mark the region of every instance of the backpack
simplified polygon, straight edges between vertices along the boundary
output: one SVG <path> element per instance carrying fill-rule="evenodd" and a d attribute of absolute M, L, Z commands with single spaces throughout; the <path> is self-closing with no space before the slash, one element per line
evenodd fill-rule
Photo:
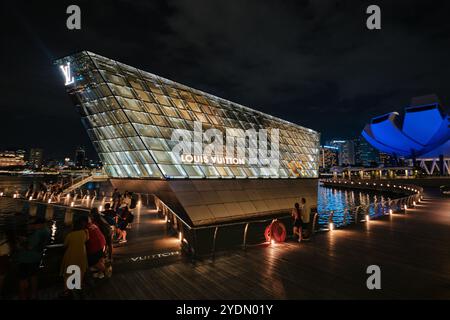
<path fill-rule="evenodd" d="M 130 209 L 134 209 L 136 207 L 137 201 L 135 197 L 133 197 L 131 198 Z"/>
<path fill-rule="evenodd" d="M 129 212 L 126 218 L 126 222 L 128 223 L 132 223 L 134 219 L 134 215 L 130 212 Z"/>

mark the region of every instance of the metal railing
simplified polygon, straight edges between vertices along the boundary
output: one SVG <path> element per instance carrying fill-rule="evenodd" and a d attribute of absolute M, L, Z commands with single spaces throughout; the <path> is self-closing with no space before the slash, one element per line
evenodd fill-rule
<path fill-rule="evenodd" d="M 242 221 L 193 226 L 173 210 L 163 201 L 154 194 L 142 193 L 135 193 L 139 205 L 149 206 L 154 204 L 169 228 L 179 237 L 182 249 L 194 256 L 205 254 L 211 254 L 214 259 L 217 248 L 218 236 L 226 230 L 240 229 L 238 245 L 244 249 L 249 245 L 249 229 L 258 225 L 263 229 L 275 219 L 286 221 L 289 226 L 291 222 L 290 212 L 283 210 L 270 211 L 259 213 L 267 218 L 260 219 L 256 217 L 251 220 Z M 411 208 L 422 199 L 423 188 L 412 185 L 405 185 L 375 182 L 342 180 L 336 179 L 328 179 L 321 182 L 327 187 L 334 187 L 395 192 L 408 195 L 398 198 L 379 201 L 365 205 L 346 207 L 342 213 L 331 210 L 317 213 L 311 217 L 312 221 L 311 228 L 312 233 L 331 230 L 374 219 L 397 212 L 405 212 L 407 208 Z M 15 198 L 53 206 L 83 210 L 88 210 L 95 206 L 102 206 L 107 202 L 112 202 L 112 194 L 84 191 L 81 189 L 67 194 L 58 194 L 47 191 L 35 192 L 30 195 L 30 191 L 23 195 L 16 191 L 9 196 Z M 204 249 L 200 248 L 206 243 L 209 243 L 209 248 Z M 0 196 L 7 196 L 1 191 Z"/>
<path fill-rule="evenodd" d="M 219 230 L 242 226 L 243 228 L 241 241 L 239 243 L 242 248 L 246 249 L 248 245 L 248 233 L 250 225 L 263 224 L 269 225 L 275 220 L 290 219 L 290 213 L 286 212 L 286 210 L 275 210 L 261 213 L 261 215 L 268 216 L 272 216 L 269 218 L 259 219 L 255 218 L 249 221 L 241 221 L 225 223 L 219 223 L 197 226 L 193 226 L 188 223 L 175 212 L 170 207 L 154 194 L 152 194 L 157 210 L 161 212 L 169 227 L 178 232 L 182 244 L 186 245 L 187 252 L 188 252 L 195 256 L 205 253 L 209 253 L 214 259 L 217 248 L 217 241 Z M 197 239 L 199 231 L 206 231 L 208 230 L 212 230 L 211 250 L 204 252 L 200 252 Z"/>

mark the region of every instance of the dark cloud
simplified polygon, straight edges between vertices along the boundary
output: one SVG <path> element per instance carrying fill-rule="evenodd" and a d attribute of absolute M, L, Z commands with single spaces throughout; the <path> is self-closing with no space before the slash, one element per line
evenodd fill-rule
<path fill-rule="evenodd" d="M 400 110 L 412 96 L 436 92 L 445 103 L 450 99 L 448 72 L 450 68 L 450 28 L 447 17 L 450 7 L 447 1 L 376 1 L 382 9 L 382 30 L 370 31 L 365 28 L 365 9 L 369 3 L 362 1 L 245 1 L 213 1 L 209 0 L 171 1 L 101 1 L 77 2 L 82 10 L 82 31 L 68 31 L 65 27 L 65 9 L 71 2 L 2 3 L 2 75 L 0 79 L 2 98 L 0 105 L 5 120 L 0 129 L 0 136 L 4 137 L 0 149 L 41 145 L 57 156 L 69 155 L 77 145 L 90 143 L 75 111 L 64 92 L 60 75 L 51 63 L 52 59 L 80 50 L 87 49 L 182 83 L 186 84 L 320 131 L 325 138 L 356 136 L 370 117 L 393 110 Z"/>

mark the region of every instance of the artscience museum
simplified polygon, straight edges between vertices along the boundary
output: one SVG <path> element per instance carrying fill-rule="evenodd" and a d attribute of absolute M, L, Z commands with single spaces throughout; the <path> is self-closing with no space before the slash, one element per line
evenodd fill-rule
<path fill-rule="evenodd" d="M 67 92 L 81 115 L 81 119 L 114 187 L 134 192 L 154 194 L 192 226 L 202 226 L 287 212 L 303 196 L 312 207 L 317 203 L 317 190 L 320 134 L 315 131 L 172 81 L 87 51 L 83 51 L 60 59 L 55 62 L 61 72 Z"/>
<path fill-rule="evenodd" d="M 393 112 L 373 118 L 369 124 L 367 124 L 362 132 L 363 137 L 375 148 L 396 158 L 401 158 L 408 159 L 416 165 L 420 166 L 428 174 L 450 175 L 450 116 L 446 111 L 435 95 L 412 98 L 410 106 L 406 107 L 402 115 L 397 112 Z"/>

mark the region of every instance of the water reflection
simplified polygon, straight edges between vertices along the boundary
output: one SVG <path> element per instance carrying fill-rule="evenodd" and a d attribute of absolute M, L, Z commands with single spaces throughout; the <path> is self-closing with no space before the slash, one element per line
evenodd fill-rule
<path fill-rule="evenodd" d="M 389 199 L 389 197 L 379 193 L 367 192 L 356 190 L 352 190 L 331 188 L 319 187 L 318 192 L 318 209 L 319 217 L 318 221 L 319 227 L 324 227 L 328 226 L 330 214 L 333 210 L 332 221 L 336 227 L 344 224 L 351 223 L 356 219 L 355 214 L 346 214 L 346 211 L 354 211 L 355 208 L 359 206 L 368 206 L 372 203 L 385 201 Z M 370 217 L 377 213 L 373 206 L 369 208 Z"/>
<path fill-rule="evenodd" d="M 71 208 L 67 208 L 56 206 L 50 206 L 45 203 L 40 203 L 16 200 L 9 198 L 0 198 L 0 233 L 7 233 L 11 235 L 18 235 L 26 233 L 28 223 L 36 217 L 44 218 L 49 221 L 49 226 L 51 233 L 51 239 L 50 244 L 62 243 L 65 235 L 69 230 L 65 227 L 67 224 L 67 217 L 71 216 L 72 211 L 86 212 Z"/>

